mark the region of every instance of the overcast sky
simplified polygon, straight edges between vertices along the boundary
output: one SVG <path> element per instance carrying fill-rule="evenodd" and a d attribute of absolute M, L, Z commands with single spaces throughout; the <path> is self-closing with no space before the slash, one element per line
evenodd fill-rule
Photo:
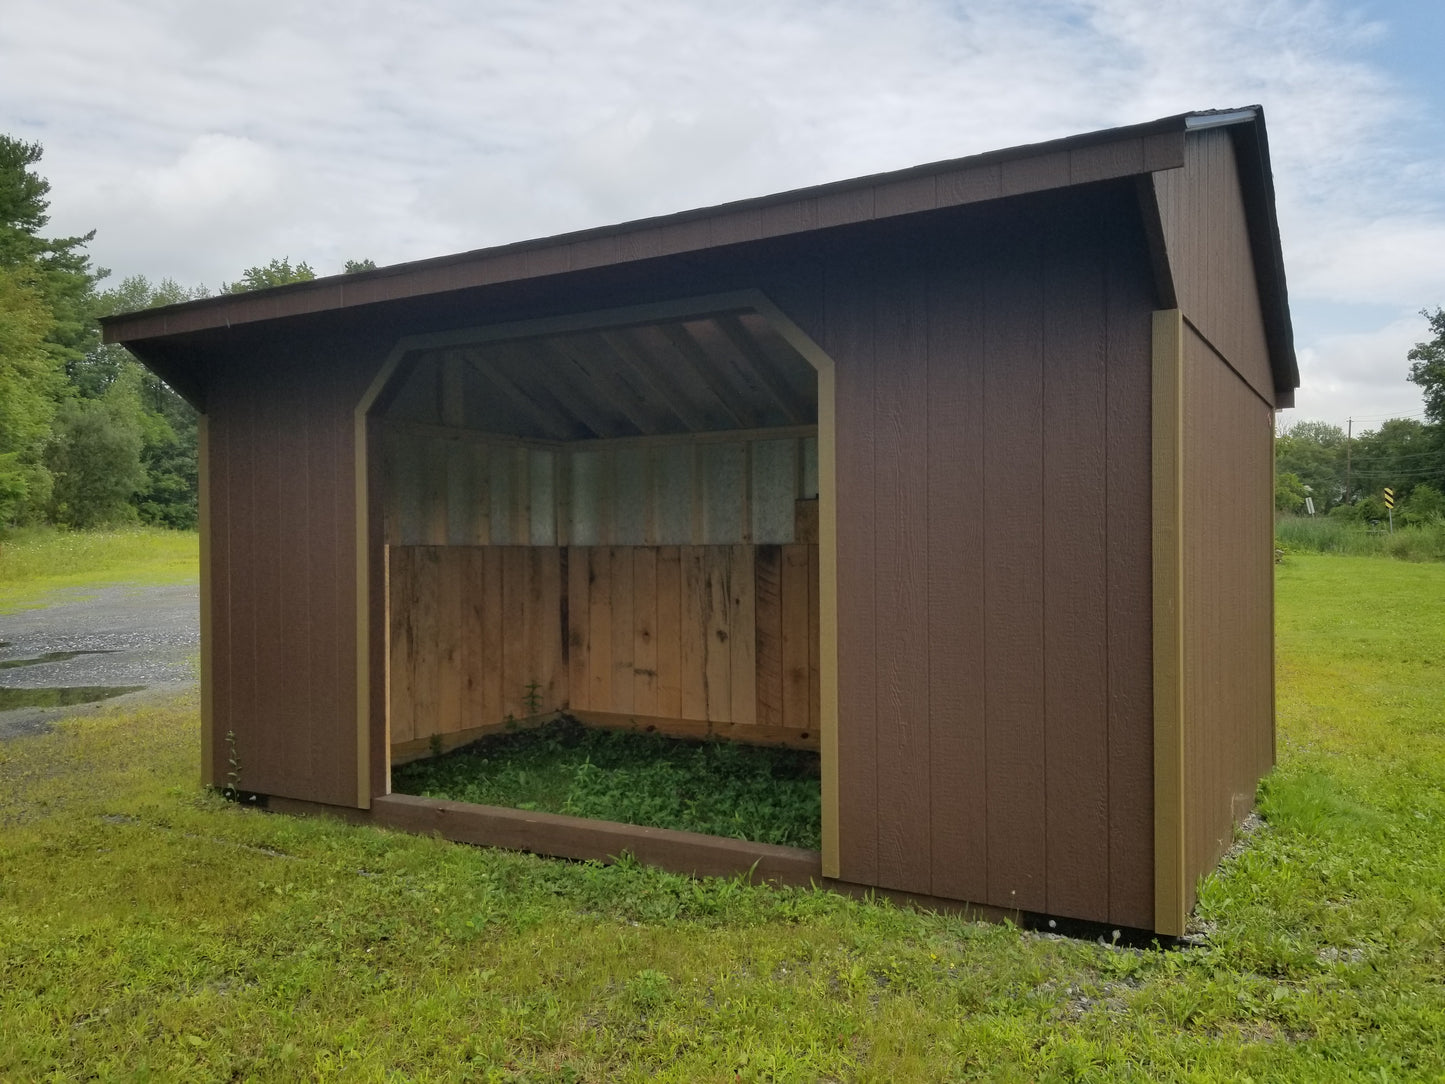
<path fill-rule="evenodd" d="M 321 275 L 339 272 L 348 257 L 393 263 L 636 218 L 1202 109 L 1263 103 L 1267 115 L 1303 387 L 1284 423 L 1311 417 L 1372 427 L 1386 416 L 1420 416 L 1420 390 L 1405 380 L 1407 348 L 1427 335 L 1420 309 L 1445 304 L 1445 83 L 1440 64 L 1445 7 L 1434 0 L 1006 0 L 873 3 L 650 0 L 438 0 L 418 3 L 149 0 L 4 0 L 0 28 L 0 132 L 44 143 L 54 234 L 98 230 L 89 251 L 118 278 L 134 273 L 212 287 L 276 256 L 308 261 Z"/>

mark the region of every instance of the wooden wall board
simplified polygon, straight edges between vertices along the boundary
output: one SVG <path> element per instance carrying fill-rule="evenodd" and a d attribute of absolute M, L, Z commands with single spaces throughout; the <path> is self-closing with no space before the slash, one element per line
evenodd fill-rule
<path fill-rule="evenodd" d="M 1107 641 L 1109 706 L 1108 749 L 1110 921 L 1134 928 L 1151 928 L 1154 916 L 1153 783 L 1152 532 L 1151 386 L 1153 289 L 1139 242 L 1122 229 L 1112 232 L 1107 285 L 1106 429 L 1108 477 L 1105 494 L 1108 568 Z"/>
<path fill-rule="evenodd" d="M 682 629 L 683 569 L 681 552 L 677 546 L 662 546 L 657 549 L 655 565 L 657 622 L 655 632 L 657 680 L 657 715 L 676 718 L 683 715 L 682 680 Z"/>
<path fill-rule="evenodd" d="M 755 585 L 755 642 L 756 702 L 755 717 L 759 725 L 780 728 L 783 724 L 784 677 L 782 635 L 782 546 L 763 545 L 756 548 L 754 573 Z"/>
<path fill-rule="evenodd" d="M 987 776 L 989 905 L 1041 911 L 1046 907 L 1045 819 L 1044 724 L 1043 582 L 1042 333 L 1044 310 L 1040 236 L 1032 232 L 991 250 L 994 269 L 985 282 L 984 396 L 984 519 L 985 587 L 989 621 L 985 650 L 986 735 L 984 752 Z"/>
<path fill-rule="evenodd" d="M 403 744 L 563 708 L 693 723 L 739 735 L 777 730 L 817 738 L 819 691 L 816 546 L 769 547 L 760 561 L 755 547 L 390 547 L 390 649 L 392 741 Z M 776 689 L 770 699 L 759 694 L 759 567 L 774 569 L 778 586 L 761 603 L 775 630 L 761 641 L 775 658 Z M 793 671 L 787 704 L 782 689 L 784 599 L 790 627 L 786 656 Z M 765 701 L 772 708 L 771 722 L 760 722 L 759 705 Z M 526 690 L 536 681 L 534 704 Z"/>
<path fill-rule="evenodd" d="M 979 344 L 983 339 L 982 270 L 936 254 L 929 286 L 927 427 L 931 457 L 949 468 L 931 470 L 928 480 L 928 617 L 932 895 L 977 901 L 988 899 L 987 802 L 985 759 L 984 646 L 987 626 L 984 588 L 983 444 L 984 390 Z"/>
<path fill-rule="evenodd" d="M 1098 912 L 1109 900 L 1109 701 L 1107 643 L 1107 426 L 1106 363 L 1108 351 L 1106 272 L 1089 243 L 1097 225 L 1078 220 L 1057 231 L 1045 260 L 1045 283 L 1043 443 L 1046 512 L 1043 532 L 1045 785 L 1047 794 L 1045 851 L 1047 913 L 1072 915 Z"/>
<path fill-rule="evenodd" d="M 837 493 L 838 667 L 838 754 L 839 836 L 838 877 L 858 883 L 878 884 L 877 778 L 874 768 L 879 722 L 872 660 L 876 649 L 876 616 L 872 572 L 876 562 L 874 401 L 875 363 L 869 275 L 856 261 L 836 260 L 828 267 L 821 344 L 834 361 Z"/>
<path fill-rule="evenodd" d="M 901 251 L 888 251 L 876 264 L 874 311 L 875 344 L 874 459 L 876 559 L 873 576 L 876 597 L 875 696 L 880 723 L 876 741 L 878 812 L 878 885 L 923 894 L 931 891 L 931 828 L 927 563 L 928 479 L 931 470 L 948 468 L 931 461 L 926 411 L 928 374 L 927 273 Z"/>
<path fill-rule="evenodd" d="M 1273 406 L 1276 396 L 1250 237 L 1233 139 L 1226 127 L 1191 133 L 1185 141 L 1185 168 L 1153 174 L 1153 180 L 1165 242 L 1177 288 L 1179 305 L 1185 316 L 1260 397 Z"/>
<path fill-rule="evenodd" d="M 1214 867 L 1233 840 L 1235 827 L 1253 806 L 1258 781 L 1273 765 L 1273 527 L 1272 523 L 1273 411 L 1192 327 L 1184 329 L 1182 390 L 1188 407 L 1182 434 L 1182 656 L 1184 772 L 1183 785 L 1185 906 L 1193 907 L 1196 880 Z"/>

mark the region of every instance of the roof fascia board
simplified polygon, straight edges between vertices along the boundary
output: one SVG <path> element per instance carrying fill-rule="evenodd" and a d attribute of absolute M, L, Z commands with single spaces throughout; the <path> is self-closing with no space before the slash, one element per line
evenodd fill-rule
<path fill-rule="evenodd" d="M 1185 114 L 1148 123 L 935 163 L 693 211 L 340 276 L 109 317 L 102 321 L 105 341 L 125 343 L 462 290 L 786 236 L 1145 173 L 1182 166 Z"/>

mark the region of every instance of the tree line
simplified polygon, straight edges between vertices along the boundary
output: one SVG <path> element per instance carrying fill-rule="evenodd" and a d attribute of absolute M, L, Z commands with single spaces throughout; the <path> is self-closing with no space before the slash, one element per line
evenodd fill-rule
<path fill-rule="evenodd" d="M 1276 506 L 1279 511 L 1297 513 L 1305 510 L 1306 496 L 1312 499 L 1317 513 L 1361 521 L 1384 520 L 1388 514 L 1383 498 L 1386 487 L 1395 492 L 1396 520 L 1407 524 L 1431 522 L 1445 515 L 1445 308 L 1421 313 L 1427 318 L 1432 338 L 1416 344 L 1408 353 L 1408 379 L 1420 386 L 1424 397 L 1424 419 L 1399 418 L 1387 420 L 1377 428 L 1353 434 L 1340 427 L 1320 421 L 1300 421 L 1281 431 L 1276 441 Z"/>
<path fill-rule="evenodd" d="M 40 523 L 77 528 L 139 523 L 189 529 L 197 522 L 197 417 L 191 406 L 120 347 L 101 344 L 98 320 L 104 316 L 210 296 L 204 284 L 186 288 L 167 278 L 156 284 L 137 274 L 103 289 L 109 271 L 93 266 L 85 247 L 95 236 L 48 237 L 49 183 L 35 171 L 43 148 L 0 134 L 0 530 Z M 1383 489 L 1393 488 L 1403 522 L 1431 520 L 1445 511 L 1445 310 L 1425 311 L 1433 337 L 1410 350 L 1408 376 L 1424 392 L 1425 420 L 1395 419 L 1357 435 L 1320 421 L 1301 421 L 1285 429 L 1276 441 L 1276 508 L 1283 513 L 1302 512 L 1309 497 L 1318 513 L 1360 520 L 1384 519 Z M 218 292 L 234 293 L 312 279 L 316 273 L 307 263 L 281 258 L 245 270 L 235 282 L 222 283 Z M 350 260 L 343 269 L 348 273 L 375 269 L 371 260 Z"/>
<path fill-rule="evenodd" d="M 120 347 L 101 343 L 100 317 L 210 296 L 204 284 L 186 288 L 167 278 L 156 284 L 137 274 L 105 287 L 110 271 L 94 266 L 85 248 L 95 235 L 49 237 L 49 184 L 35 169 L 43 153 L 41 145 L 0 134 L 0 530 L 38 524 L 83 528 L 140 523 L 190 530 L 197 524 L 197 415 L 191 406 Z M 219 293 L 235 293 L 315 278 L 310 265 L 282 258 L 245 270 L 235 282 L 221 283 Z M 347 261 L 346 272 L 374 269 L 372 260 Z"/>

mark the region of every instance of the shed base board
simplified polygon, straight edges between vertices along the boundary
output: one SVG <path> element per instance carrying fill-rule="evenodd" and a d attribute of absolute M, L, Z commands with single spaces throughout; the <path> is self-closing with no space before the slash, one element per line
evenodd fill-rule
<path fill-rule="evenodd" d="M 926 895 L 889 890 L 821 876 L 821 858 L 817 851 L 723 838 L 696 833 L 394 794 L 374 799 L 370 810 L 338 807 L 284 798 L 264 799 L 266 810 L 293 815 L 333 815 L 355 824 L 368 824 L 424 835 L 437 835 L 454 842 L 527 852 L 550 857 L 611 862 L 626 852 L 645 864 L 688 876 L 747 876 L 751 881 L 802 887 L 815 886 L 857 898 L 880 898 L 922 910 L 958 914 L 973 920 L 1034 925 L 1023 912 Z"/>

